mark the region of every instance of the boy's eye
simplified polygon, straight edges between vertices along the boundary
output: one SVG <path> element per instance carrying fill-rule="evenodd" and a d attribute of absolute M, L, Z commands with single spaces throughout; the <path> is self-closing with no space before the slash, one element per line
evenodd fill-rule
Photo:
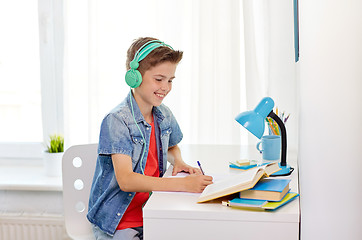
<path fill-rule="evenodd" d="M 154 79 L 157 81 L 162 81 L 162 79 L 158 78 Z"/>
<path fill-rule="evenodd" d="M 167 82 L 171 83 L 173 82 L 173 79 L 172 79 Z"/>

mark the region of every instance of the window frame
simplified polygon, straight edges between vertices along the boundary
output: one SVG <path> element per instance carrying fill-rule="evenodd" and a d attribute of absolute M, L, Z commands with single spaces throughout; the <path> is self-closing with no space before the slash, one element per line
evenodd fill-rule
<path fill-rule="evenodd" d="M 38 0 L 39 38 L 40 70 L 41 93 L 42 129 L 43 127 L 43 142 L 0 142 L 0 159 L 37 159 L 42 158 L 42 153 L 46 147 L 46 143 L 50 134 L 58 133 L 63 134 L 64 130 L 63 91 L 63 70 L 64 48 L 64 34 L 63 1 L 49 0 Z"/>

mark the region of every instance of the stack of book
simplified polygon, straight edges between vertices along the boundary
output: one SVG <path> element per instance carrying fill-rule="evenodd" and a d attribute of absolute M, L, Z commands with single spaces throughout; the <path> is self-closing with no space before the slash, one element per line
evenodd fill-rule
<path fill-rule="evenodd" d="M 211 184 L 206 187 L 198 199 L 198 203 L 201 203 L 224 197 L 228 197 L 228 199 L 235 194 L 239 195 L 238 197 L 227 201 L 223 201 L 223 204 L 230 207 L 241 208 L 248 208 L 270 210 L 274 210 L 284 205 L 299 196 L 299 194 L 290 192 L 289 184 L 291 179 L 283 179 L 265 178 L 280 170 L 279 164 L 275 162 L 273 163 L 264 164 L 245 171 L 239 174 L 235 174 L 223 180 Z"/>
<path fill-rule="evenodd" d="M 252 188 L 248 190 L 242 191 L 239 193 L 239 197 L 222 203 L 225 204 L 224 205 L 237 208 L 254 208 L 259 209 L 274 210 L 284 205 L 292 200 L 298 196 L 298 194 L 290 192 L 289 184 L 291 179 L 262 179 Z"/>

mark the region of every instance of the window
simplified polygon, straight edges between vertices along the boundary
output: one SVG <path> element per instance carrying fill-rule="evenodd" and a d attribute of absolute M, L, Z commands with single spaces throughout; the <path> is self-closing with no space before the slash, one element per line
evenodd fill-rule
<path fill-rule="evenodd" d="M 41 153 L 44 148 L 43 141 L 52 133 L 62 133 L 63 117 L 63 83 L 62 79 L 63 57 L 63 2 L 54 0 L 31 0 L 0 1 L 0 30 L 2 34 L 0 41 L 0 140 L 0 158 L 41 158 Z"/>
<path fill-rule="evenodd" d="M 0 142 L 42 142 L 41 101 L 41 88 L 40 77 L 39 54 L 38 6 L 36 1 L 18 0 L 12 1 L 0 1 L 0 27 L 2 34 L 0 42 L 0 79 L 1 83 L 0 94 Z"/>

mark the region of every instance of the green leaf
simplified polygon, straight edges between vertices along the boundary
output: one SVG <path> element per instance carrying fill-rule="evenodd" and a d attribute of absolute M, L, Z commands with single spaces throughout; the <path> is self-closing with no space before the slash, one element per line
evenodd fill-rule
<path fill-rule="evenodd" d="M 50 135 L 50 142 L 48 146 L 47 147 L 49 153 L 53 153 L 64 152 L 64 137 L 62 135 L 54 134 L 52 135 Z"/>

